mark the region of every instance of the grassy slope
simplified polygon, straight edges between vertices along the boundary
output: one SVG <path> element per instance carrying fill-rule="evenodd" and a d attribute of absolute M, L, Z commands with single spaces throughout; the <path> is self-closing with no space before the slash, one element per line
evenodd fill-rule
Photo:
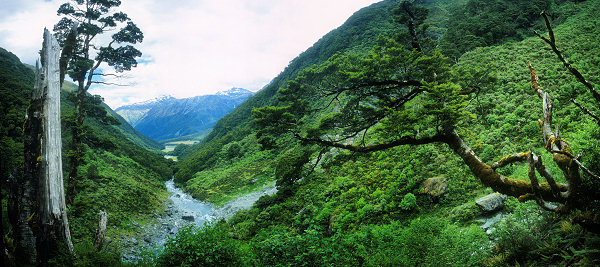
<path fill-rule="evenodd" d="M 114 111 L 106 104 L 102 104 L 110 116 L 118 119 L 122 123 L 116 126 L 126 138 L 132 141 L 137 145 L 142 147 L 156 152 L 162 149 L 163 147 L 160 143 L 144 135 L 138 131 L 133 128 L 127 121 Z M 62 89 L 66 92 L 72 92 L 77 89 L 76 85 L 67 79 L 64 83 Z"/>

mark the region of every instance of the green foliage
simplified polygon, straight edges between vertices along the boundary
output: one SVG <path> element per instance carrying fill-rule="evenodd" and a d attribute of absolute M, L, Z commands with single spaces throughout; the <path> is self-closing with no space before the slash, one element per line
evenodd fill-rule
<path fill-rule="evenodd" d="M 482 264 L 484 259 L 489 255 L 490 243 L 485 232 L 476 226 L 461 228 L 448 223 L 441 219 L 416 219 L 411 221 L 409 226 L 405 228 L 395 223 L 380 226 L 370 225 L 363 227 L 360 231 L 352 233 L 327 237 L 314 230 L 307 230 L 302 233 L 294 233 L 283 227 L 272 227 L 261 232 L 251 243 L 257 258 L 257 264 L 273 266 L 290 265 L 314 266 L 321 265 L 353 265 L 376 266 L 440 266 L 477 266 Z"/>
<path fill-rule="evenodd" d="M 548 1 L 544 0 L 530 1 L 520 0 L 516 1 L 496 0 L 491 1 L 483 0 L 470 0 L 464 5 L 455 7 L 453 13 L 449 18 L 447 26 L 448 30 L 443 36 L 441 44 L 446 54 L 454 58 L 458 58 L 465 52 L 472 50 L 477 47 L 483 47 L 498 44 L 509 41 L 519 41 L 528 36 L 532 36 L 531 28 L 543 29 L 543 21 L 539 15 L 541 11 L 549 12 L 554 18 L 558 18 L 560 14 L 554 11 L 556 5 L 565 2 L 564 0 L 556 0 Z"/>
<path fill-rule="evenodd" d="M 68 72 L 73 80 L 83 82 L 88 71 L 97 69 L 96 63 L 90 57 L 90 49 L 96 50 L 97 54 L 95 61 L 105 62 L 112 67 L 118 72 L 129 70 L 137 65 L 136 58 L 141 56 L 141 52 L 131 45 L 142 42 L 143 38 L 142 32 L 131 20 L 124 12 L 114 12 L 113 9 L 120 6 L 121 1 L 88 1 L 72 0 L 61 5 L 57 12 L 59 16 L 65 16 L 53 27 L 58 40 L 64 43 L 74 23 L 78 22 L 77 35 L 77 42 L 75 46 L 75 50 L 69 64 Z M 91 46 L 90 41 L 96 37 L 115 30 L 117 31 L 112 35 L 110 43 L 106 46 Z M 117 47 L 113 47 L 113 43 L 120 45 Z M 87 91 L 87 88 L 81 88 L 77 89 Z"/>
<path fill-rule="evenodd" d="M 269 86 L 221 121 L 206 141 L 190 148 L 195 151 L 181 164 L 176 179 L 204 199 L 219 200 L 240 192 L 236 187 L 251 188 L 250 181 L 256 179 L 261 184 L 275 178 L 277 163 L 282 162 L 279 178 L 292 177 L 303 158 L 295 148 L 298 142 L 288 140 L 295 135 L 368 145 L 389 141 L 398 136 L 426 136 L 453 125 L 481 158 L 491 163 L 509 154 L 533 149 L 562 181 L 560 170 L 550 165 L 551 155 L 543 151 L 537 121 L 541 116 L 538 97 L 531 92 L 526 60 L 534 62 L 543 86 L 554 98 L 554 122 L 558 124 L 562 135 L 577 151 L 585 151 L 582 161 L 598 173 L 598 143 L 598 127 L 567 100 L 574 96 L 594 108 L 587 91 L 573 81 L 540 40 L 521 34 L 532 25 L 519 29 L 517 37 L 505 33 L 513 29 L 490 29 L 500 45 L 481 48 L 449 60 L 436 51 L 427 51 L 422 55 L 405 48 L 405 41 L 372 38 L 371 44 L 327 55 L 321 59 L 300 57 L 297 62 L 319 63 L 303 71 L 290 67 Z M 450 265 L 454 266 L 495 264 L 514 265 L 542 265 L 597 264 L 598 235 L 584 231 L 573 219 L 558 219 L 530 206 L 523 207 L 514 199 L 509 199 L 506 210 L 514 213 L 499 227 L 492 244 L 483 230 L 470 223 L 482 213 L 473 201 L 482 192 L 481 185 L 446 146 L 432 144 L 414 147 L 397 147 L 373 153 L 351 153 L 334 149 L 326 150 L 314 171 L 300 179 L 293 179 L 294 190 L 261 198 L 252 209 L 238 213 L 229 221 L 232 238 L 250 247 L 254 265 L 356 265 L 379 266 Z M 554 30 L 558 41 L 562 40 L 565 54 L 594 82 L 598 83 L 598 58 L 597 26 L 598 0 L 590 0 L 581 3 L 551 2 L 552 10 L 572 16 Z M 360 87 L 360 82 L 382 82 L 391 79 L 403 80 L 416 79 L 426 91 L 402 105 L 390 106 L 390 98 L 400 96 L 407 91 L 373 86 Z M 448 194 L 438 203 L 432 203 L 417 193 L 423 180 L 441 175 L 448 179 Z M 522 179 L 527 177 L 527 166 L 514 164 L 500 170 L 504 175 Z M 441 14 L 458 1 L 434 1 L 430 14 Z M 317 90 L 331 85 L 356 86 L 343 92 Z M 374 123 L 373 118 L 382 118 L 377 125 L 364 132 L 353 126 Z M 549 2 L 505 3 L 510 11 L 517 5 L 530 6 Z M 237 143 L 241 148 L 236 157 L 230 157 L 229 148 Z M 419 203 L 419 208 L 405 213 L 406 203 Z M 503 17 L 494 15 L 492 19 L 511 19 L 517 12 Z M 464 46 L 478 36 L 464 37 Z M 462 18 L 456 13 L 447 23 Z M 490 3 L 490 8 L 497 8 L 500 1 Z M 250 109 L 255 117 L 254 121 L 248 120 Z M 532 23 L 537 23 L 538 15 L 533 13 Z M 444 18 L 436 18 L 438 25 L 443 25 Z M 340 44 L 352 43 L 354 39 L 349 38 Z M 317 44 L 307 53 L 323 47 Z M 598 184 L 585 177 L 592 187 Z M 515 21 L 499 21 L 500 26 Z M 492 12 L 482 5 L 482 12 Z M 533 7 L 526 12 L 538 13 Z M 254 136 L 256 126 L 261 131 Z"/>
<path fill-rule="evenodd" d="M 156 262 L 158 266 L 232 266 L 246 264 L 246 256 L 242 254 L 243 250 L 240 246 L 239 242 L 229 237 L 228 230 L 224 224 L 220 223 L 210 225 L 206 225 L 201 228 L 190 225 L 180 229 L 174 238 L 169 239 L 165 245 L 164 250 L 160 253 Z"/>
<path fill-rule="evenodd" d="M 279 160 L 275 169 L 275 173 L 276 185 L 279 187 L 287 187 L 292 185 L 298 180 L 302 178 L 303 167 L 310 159 L 312 152 L 310 148 L 302 147 L 298 147 L 284 153 Z"/>
<path fill-rule="evenodd" d="M 403 198 L 398 207 L 402 210 L 409 211 L 410 211 L 416 208 L 417 206 L 417 200 L 413 193 L 407 193 Z"/>
<path fill-rule="evenodd" d="M 221 204 L 239 194 L 246 192 L 250 192 L 272 183 L 268 176 L 273 172 L 274 159 L 269 151 L 260 151 L 254 137 L 243 140 L 240 144 L 238 142 L 239 150 L 233 149 L 238 152 L 236 157 L 232 157 L 230 147 L 235 145 L 226 146 L 220 151 L 213 153 L 213 161 L 219 162 L 216 167 L 195 174 L 192 179 L 188 180 L 185 184 L 186 188 L 195 198 Z"/>
<path fill-rule="evenodd" d="M 24 116 L 29 102 L 28 98 L 32 90 L 34 75 L 32 70 L 21 63 L 19 59 L 13 54 L 0 47 L 0 100 L 0 135 L 0 171 L 3 182 L 10 175 L 17 177 L 22 173 L 23 151 L 23 128 Z"/>
<path fill-rule="evenodd" d="M 88 267 L 99 266 L 122 266 L 121 256 L 113 251 L 97 251 L 90 241 L 85 240 L 85 241 L 74 244 L 74 253 L 78 256 L 74 257 L 66 248 L 60 248 L 58 256 L 54 258 L 49 262 L 51 266 L 84 266 Z"/>
<path fill-rule="evenodd" d="M 77 194 L 69 208 L 70 220 L 73 236 L 77 238 L 90 237 L 94 235 L 99 211 L 103 210 L 108 212 L 109 220 L 109 226 L 120 226 L 124 222 L 129 221 L 131 217 L 140 214 L 150 214 L 161 208 L 166 197 L 163 181 L 167 178 L 144 166 L 125 155 L 118 156 L 108 151 L 96 150 L 88 152 L 87 159 L 89 163 L 81 167 L 82 178 L 77 183 Z"/>

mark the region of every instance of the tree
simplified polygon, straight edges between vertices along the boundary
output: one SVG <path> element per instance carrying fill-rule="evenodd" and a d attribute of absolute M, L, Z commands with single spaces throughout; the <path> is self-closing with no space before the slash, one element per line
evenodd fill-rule
<path fill-rule="evenodd" d="M 57 40 L 51 35 L 49 31 L 45 30 L 41 56 L 42 70 L 36 64 L 35 83 L 23 130 L 24 134 L 24 173 L 17 185 L 11 187 L 11 196 L 16 196 L 9 206 L 11 210 L 17 210 L 16 214 L 11 214 L 17 218 L 11 218 L 16 246 L 16 258 L 18 263 L 31 265 L 36 264 L 47 265 L 49 260 L 58 253 L 59 247 L 64 246 L 72 252 L 73 248 L 67 216 L 63 182 L 61 129 L 60 112 L 60 48 Z"/>
<path fill-rule="evenodd" d="M 67 55 L 63 55 L 64 60 L 61 61 L 61 67 L 67 67 L 67 73 L 77 85 L 75 101 L 75 116 L 72 128 L 72 141 L 68 158 L 69 172 L 68 177 L 67 198 L 70 202 L 75 194 L 79 166 L 83 163 L 83 150 L 82 141 L 85 133 L 84 122 L 90 111 L 86 110 L 87 93 L 92 84 L 110 84 L 96 77 L 107 77 L 116 75 L 102 73 L 99 69 L 103 62 L 114 68 L 117 73 L 130 70 L 137 65 L 136 58 L 141 56 L 141 52 L 132 45 L 143 41 L 143 34 L 125 13 L 114 11 L 121 4 L 121 0 L 70 0 L 58 9 L 58 15 L 64 17 L 53 27 L 58 40 L 65 46 L 74 45 L 74 53 Z M 68 31 L 74 23 L 78 24 L 77 33 L 73 42 L 69 42 Z M 102 41 L 99 37 L 110 32 L 114 32 L 107 44 L 103 45 L 98 44 Z"/>
<path fill-rule="evenodd" d="M 395 40 L 383 40 L 366 56 L 349 54 L 337 55 L 320 65 L 307 69 L 285 87 L 280 89 L 279 105 L 265 107 L 253 110 L 255 121 L 260 128 L 257 135 L 265 148 L 276 146 L 282 135 L 293 136 L 304 144 L 315 144 L 358 152 L 371 152 L 404 145 L 421 145 L 435 143 L 446 144 L 455 154 L 459 156 L 481 183 L 501 193 L 518 198 L 522 201 L 535 200 L 543 208 L 554 211 L 567 211 L 575 208 L 585 210 L 593 195 L 588 190 L 579 169 L 586 169 L 571 150 L 569 144 L 552 131 L 552 102 L 549 95 L 540 88 L 534 68 L 530 65 L 532 87 L 543 102 L 543 118 L 540 122 L 547 149 L 569 184 L 558 183 L 537 155 L 530 151 L 509 155 L 490 165 L 481 160 L 460 136 L 461 129 L 469 115 L 464 109 L 469 96 L 491 86 L 494 80 L 484 71 L 473 69 L 467 66 L 451 65 L 448 59 L 438 51 L 424 52 L 417 45 L 407 48 Z M 516 161 L 529 163 L 529 181 L 506 177 L 496 170 Z M 537 178 L 536 171 L 548 182 L 540 183 Z M 590 177 L 598 178 L 590 172 L 586 172 Z M 329 114 L 319 118 L 318 114 Z"/>

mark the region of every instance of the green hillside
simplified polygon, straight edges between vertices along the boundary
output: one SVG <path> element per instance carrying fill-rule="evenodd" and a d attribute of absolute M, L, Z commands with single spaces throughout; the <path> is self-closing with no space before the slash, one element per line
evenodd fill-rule
<path fill-rule="evenodd" d="M 86 122 L 85 149 L 85 163 L 80 170 L 81 175 L 76 184 L 76 194 L 68 209 L 69 220 L 73 239 L 79 241 L 76 246 L 77 251 L 83 251 L 90 246 L 95 234 L 99 211 L 103 210 L 108 213 L 108 237 L 118 241 L 125 232 L 132 230 L 128 225 L 135 221 L 147 221 L 149 215 L 161 210 L 167 195 L 164 182 L 172 177 L 172 172 L 168 161 L 161 156 L 137 145 L 134 141 L 152 148 L 161 148 L 155 142 L 146 139 L 123 121 L 119 126 L 106 125 L 101 120 L 89 117 Z M 8 196 L 6 182 L 10 174 L 19 180 L 22 172 L 23 160 L 23 132 L 22 127 L 33 84 L 34 75 L 30 68 L 22 64 L 17 57 L 0 47 L 0 86 L 2 134 L 1 154 L 2 196 Z M 69 119 L 73 112 L 73 103 L 68 100 L 69 91 L 68 84 L 62 93 L 63 151 L 63 162 L 67 162 L 66 157 L 70 140 L 70 132 L 67 126 Z M 5 199 L 3 199 L 3 225 L 5 233 L 10 233 Z M 117 116 L 103 103 L 99 108 L 106 109 L 108 116 Z"/>
<path fill-rule="evenodd" d="M 504 207 L 505 220 L 487 234 L 476 220 L 486 216 L 474 203 L 475 199 L 491 193 L 451 149 L 442 143 L 414 146 L 399 146 L 376 152 L 362 153 L 302 143 L 289 133 L 277 135 L 277 128 L 290 124 L 302 135 L 333 137 L 343 133 L 336 125 L 348 126 L 334 104 L 318 112 L 311 112 L 330 102 L 298 90 L 328 82 L 354 78 L 372 69 L 353 70 L 351 65 L 374 60 L 393 41 L 377 42 L 379 36 L 398 39 L 401 44 L 407 44 L 405 28 L 392 22 L 392 11 L 399 1 L 385 1 L 359 11 L 342 26 L 327 35 L 296 59 L 269 85 L 221 121 L 204 141 L 190 148 L 177 166 L 176 181 L 196 197 L 220 204 L 237 195 L 275 184 L 279 190 L 277 194 L 261 198 L 251 210 L 240 212 L 227 222 L 181 233 L 158 259 L 164 265 L 179 263 L 201 264 L 217 256 L 232 264 L 277 265 L 427 266 L 598 265 L 600 241 L 597 231 L 600 183 L 587 175 L 584 181 L 592 193 L 587 210 L 561 214 L 545 211 L 532 201 L 522 203 L 510 196 Z M 540 78 L 540 85 L 554 97 L 554 122 L 573 150 L 582 152 L 581 163 L 597 173 L 600 153 L 598 124 L 569 101 L 573 97 L 588 107 L 597 107 L 591 95 L 562 65 L 550 48 L 532 33 L 533 28 L 544 33 L 544 25 L 539 14 L 542 9 L 548 10 L 560 50 L 594 85 L 600 84 L 600 36 L 600 1 L 418 1 L 428 8 L 430 27 L 420 34 L 420 38 L 431 38 L 428 49 L 440 49 L 449 59 L 450 69 L 459 79 L 474 80 L 484 85 L 466 97 L 458 113 L 453 107 L 445 109 L 427 98 L 410 101 L 416 111 L 421 106 L 437 107 L 442 111 L 424 114 L 430 119 L 450 115 L 460 135 L 481 159 L 490 164 L 510 154 L 531 150 L 541 157 L 559 182 L 566 182 L 558 167 L 551 165 L 552 155 L 545 150 L 538 121 L 542 116 L 541 101 L 532 89 L 527 60 L 534 65 Z M 448 181 L 448 194 L 434 202 L 420 191 L 425 179 L 441 177 Z M 502 167 L 501 174 L 529 181 L 527 163 Z M 391 139 L 384 125 L 377 125 L 363 141 L 367 145 Z M 426 128 L 399 126 L 399 131 L 427 135 Z M 296 107 L 306 105 L 310 116 L 290 118 Z M 183 246 L 188 251 L 208 251 L 203 259 L 180 250 Z M 271 119 L 271 129 L 255 125 Z M 336 100 L 342 103 L 354 97 L 349 93 Z M 361 111 L 377 110 L 372 106 L 356 106 Z M 252 117 L 251 109 L 272 106 L 255 112 L 260 116 Z M 300 71 L 314 64 L 318 65 L 299 76 Z M 397 114 L 401 119 L 417 119 L 405 114 Z M 465 19 L 477 6 L 481 7 L 477 13 Z M 381 66 L 374 76 L 389 70 Z M 359 145 L 361 137 L 347 141 Z M 274 115 L 265 119 L 259 112 Z M 348 115 L 348 122 L 360 121 Z M 223 249 L 211 252 L 209 246 Z M 330 76 L 321 74 L 332 69 Z M 443 55 L 432 53 L 438 60 Z"/>
<path fill-rule="evenodd" d="M 206 198 L 206 190 L 214 191 L 215 186 L 223 188 L 225 192 L 234 194 L 232 190 L 242 189 L 255 178 L 254 176 L 269 172 L 266 167 L 270 161 L 276 157 L 277 153 L 259 152 L 254 135 L 255 128 L 251 112 L 253 108 L 277 103 L 276 93 L 278 89 L 283 86 L 301 70 L 315 64 L 323 61 L 336 53 L 347 51 L 365 52 L 376 43 L 378 36 L 391 36 L 396 29 L 391 19 L 391 10 L 397 5 L 398 1 L 384 1 L 358 11 L 341 26 L 323 37 L 316 43 L 292 61 L 285 70 L 268 85 L 219 121 L 208 136 L 200 143 L 188 149 L 187 157 L 181 158 L 175 174 L 176 182 L 182 184 L 189 180 L 196 175 L 204 175 L 198 171 L 207 169 L 207 176 L 212 176 L 215 172 L 220 174 L 218 178 L 210 179 L 211 181 L 200 181 L 205 184 L 195 189 L 187 187 L 196 197 Z M 216 170 L 208 170 L 214 166 L 218 166 L 219 157 L 214 157 L 238 142 L 245 148 L 240 152 L 252 159 L 246 159 L 253 164 L 241 164 L 236 168 L 228 168 Z M 245 168 L 250 169 L 249 173 L 239 177 L 237 173 L 247 173 Z M 220 180 L 218 185 L 209 184 L 213 180 Z M 235 181 L 224 181 L 229 178 Z"/>
<path fill-rule="evenodd" d="M 111 116 L 119 120 L 120 124 L 116 125 L 116 126 L 127 139 L 134 142 L 137 145 L 150 150 L 157 152 L 163 149 L 162 145 L 156 141 L 144 135 L 138 131 L 133 128 L 125 119 L 114 111 L 106 104 L 102 103 L 101 105 L 107 112 Z M 72 92 L 77 89 L 77 86 L 73 83 L 67 80 L 63 83 L 63 91 L 68 92 Z"/>

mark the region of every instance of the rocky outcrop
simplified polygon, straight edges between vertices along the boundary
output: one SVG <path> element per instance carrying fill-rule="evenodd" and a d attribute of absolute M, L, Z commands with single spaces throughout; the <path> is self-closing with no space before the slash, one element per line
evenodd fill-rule
<path fill-rule="evenodd" d="M 482 211 L 489 213 L 492 213 L 501 210 L 504 206 L 504 201 L 506 200 L 506 196 L 497 192 L 496 192 L 480 198 L 475 201 Z"/>
<path fill-rule="evenodd" d="M 446 178 L 442 176 L 437 177 L 429 178 L 422 183 L 420 193 L 427 195 L 430 201 L 434 202 L 438 202 L 442 196 L 448 192 L 448 186 Z"/>

